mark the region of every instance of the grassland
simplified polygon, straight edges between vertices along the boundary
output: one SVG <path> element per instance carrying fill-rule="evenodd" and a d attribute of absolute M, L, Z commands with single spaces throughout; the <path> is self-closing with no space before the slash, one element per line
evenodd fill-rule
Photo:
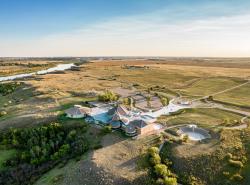
<path fill-rule="evenodd" d="M 132 87 L 139 91 L 147 91 L 150 87 L 151 93 L 160 92 L 165 96 L 172 98 L 181 94 L 186 96 L 191 99 L 207 95 L 233 87 L 245 82 L 250 73 L 250 63 L 247 59 L 242 62 L 227 60 L 218 61 L 213 60 L 208 62 L 185 59 L 182 60 L 161 61 L 145 60 L 138 61 L 132 60 L 123 60 L 92 61 L 88 63 L 80 65 L 79 71 L 66 71 L 60 74 L 49 74 L 30 79 L 20 80 L 25 83 L 12 94 L 5 96 L 0 96 L 0 110 L 5 110 L 8 114 L 0 118 L 0 129 L 6 129 L 12 127 L 28 127 L 49 122 L 58 120 L 58 115 L 62 114 L 64 110 L 70 107 L 74 104 L 81 104 L 87 100 L 94 100 L 96 95 L 88 96 L 89 93 L 97 93 L 106 89 L 112 90 L 118 87 L 130 88 Z M 245 135 L 249 130 L 245 132 L 238 130 L 230 130 L 221 132 L 221 128 L 225 126 L 224 121 L 232 122 L 241 120 L 242 116 L 234 113 L 212 108 L 189 109 L 178 115 L 160 117 L 158 121 L 168 126 L 192 123 L 216 131 L 217 136 L 227 136 L 226 140 L 216 138 L 207 145 L 193 145 L 189 143 L 185 145 L 176 146 L 173 150 L 172 156 L 174 160 L 184 162 L 179 164 L 185 166 L 185 170 L 192 168 L 191 174 L 205 182 L 214 182 L 213 179 L 207 179 L 199 174 L 200 166 L 207 166 L 203 170 L 208 170 L 209 174 L 217 176 L 212 171 L 213 167 L 219 170 L 225 169 L 230 172 L 231 177 L 237 171 L 233 168 L 229 167 L 224 158 L 227 153 L 232 151 L 233 155 L 240 158 L 241 156 L 240 151 L 250 158 L 248 150 L 244 148 L 238 152 L 233 150 L 230 146 L 237 146 L 240 142 L 249 147 L 249 139 L 242 140 L 241 134 Z M 83 156 L 80 162 L 70 161 L 62 168 L 57 167 L 43 176 L 36 184 L 66 184 L 71 182 L 74 184 L 85 183 L 90 181 L 83 181 L 89 176 L 91 180 L 98 178 L 88 173 L 84 174 L 91 166 L 95 171 L 91 171 L 91 173 L 99 172 L 103 175 L 108 174 L 104 179 L 112 179 L 111 177 L 118 174 L 119 180 L 129 179 L 129 182 L 134 182 L 136 174 L 141 176 L 142 172 L 136 172 L 136 162 L 140 155 L 149 145 L 144 144 L 147 141 L 132 141 L 117 134 L 114 137 L 111 133 L 102 142 L 103 148 L 92 153 L 88 156 Z M 217 95 L 213 98 L 216 100 L 241 105 L 250 106 L 249 98 L 250 86 L 246 85 L 234 90 Z M 245 164 L 246 168 L 239 172 L 248 180 L 250 167 L 249 164 Z M 67 124 L 74 124 L 75 120 L 61 120 Z M 94 132 L 87 137 L 91 138 L 99 133 Z M 98 141 L 93 138 L 93 145 L 99 145 Z M 123 67 L 126 66 L 139 66 L 140 68 Z M 228 137 L 237 138 L 233 141 Z M 197 160 L 199 166 L 194 165 Z M 219 149 L 225 146 L 227 147 L 220 150 Z M 97 169 L 94 164 L 99 165 Z M 70 172 L 65 175 L 65 171 Z M 180 167 L 176 166 L 177 171 Z M 213 152 L 217 151 L 218 155 Z M 223 160 L 226 165 L 222 164 Z M 221 175 L 221 171 L 217 173 Z"/>
<path fill-rule="evenodd" d="M 187 95 L 191 95 L 204 96 L 212 94 L 218 92 L 222 91 L 231 87 L 233 87 L 241 84 L 245 82 L 245 80 L 235 78 L 217 77 L 213 77 L 211 78 L 205 78 L 198 81 L 191 85 L 190 86 L 190 87 L 183 89 L 182 92 Z"/>
<path fill-rule="evenodd" d="M 163 156 L 169 156 L 173 162 L 173 170 L 178 174 L 180 182 L 190 184 L 192 183 L 202 185 L 208 185 L 212 184 L 217 185 L 224 184 L 237 185 L 242 184 L 247 185 L 249 176 L 249 163 L 244 159 L 249 153 L 247 155 L 247 149 L 249 141 L 246 137 L 249 133 L 249 129 L 245 131 L 235 130 L 222 130 L 220 134 L 220 138 L 213 141 L 193 144 L 189 143 L 183 145 L 177 143 L 167 144 L 163 150 Z M 241 167 L 230 164 L 230 159 L 234 161 L 240 161 L 244 165 Z"/>
<path fill-rule="evenodd" d="M 213 109 L 209 108 L 205 109 L 206 108 L 202 109 L 188 109 L 184 111 L 180 114 L 175 116 L 163 116 L 158 119 L 159 122 L 169 126 L 173 125 L 190 124 L 196 124 L 203 127 L 208 128 L 215 128 L 218 126 L 222 126 L 225 121 L 226 121 L 233 124 L 235 120 L 240 121 L 242 117 L 242 116 L 229 112 L 217 109 Z"/>
<path fill-rule="evenodd" d="M 225 93 L 215 96 L 214 99 L 217 100 L 224 102 L 232 103 L 233 104 L 242 106 L 246 106 L 250 107 L 250 84 L 248 84 L 246 85 L 241 87 Z"/>

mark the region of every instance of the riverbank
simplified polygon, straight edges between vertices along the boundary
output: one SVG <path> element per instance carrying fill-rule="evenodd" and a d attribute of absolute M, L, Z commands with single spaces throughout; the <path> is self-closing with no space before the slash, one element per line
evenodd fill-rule
<path fill-rule="evenodd" d="M 55 67 L 50 67 L 52 68 L 45 69 L 38 71 L 30 73 L 17 74 L 17 75 L 6 76 L 0 77 L 0 82 L 5 81 L 13 80 L 21 78 L 29 77 L 35 75 L 41 75 L 57 71 L 62 71 L 72 68 L 74 66 L 76 66 L 72 63 L 68 64 L 59 64 Z"/>

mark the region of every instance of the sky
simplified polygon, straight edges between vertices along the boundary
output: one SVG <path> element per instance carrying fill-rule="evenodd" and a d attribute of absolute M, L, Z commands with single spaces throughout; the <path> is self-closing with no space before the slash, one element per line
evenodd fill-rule
<path fill-rule="evenodd" d="M 175 56 L 183 57 L 185 56 L 196 57 L 250 57 L 250 0 L 214 0 L 21 0 L 0 0 L 0 57 L 45 57 L 68 56 Z"/>

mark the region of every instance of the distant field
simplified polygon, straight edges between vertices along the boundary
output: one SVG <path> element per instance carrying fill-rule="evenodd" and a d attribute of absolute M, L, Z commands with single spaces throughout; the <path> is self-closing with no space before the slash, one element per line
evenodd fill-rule
<path fill-rule="evenodd" d="M 196 82 L 189 87 L 181 90 L 184 93 L 190 95 L 195 95 L 204 96 L 208 95 L 225 90 L 226 89 L 239 85 L 245 82 L 245 80 L 232 78 L 220 77 L 211 77 L 213 78 L 207 78 L 201 79 L 201 80 Z"/>
<path fill-rule="evenodd" d="M 23 62 L 0 62 L 0 68 L 1 68 L 0 72 L 0 76 L 6 76 L 19 74 L 35 72 L 37 71 L 47 69 L 56 66 L 56 63 L 51 62 L 47 61 L 35 61 L 37 62 L 31 61 L 27 61 Z"/>
<path fill-rule="evenodd" d="M 222 101 L 224 102 L 228 102 L 233 104 L 246 106 L 250 107 L 250 84 L 248 84 L 246 85 L 241 87 L 225 93 L 217 95 L 213 98 L 216 100 Z"/>

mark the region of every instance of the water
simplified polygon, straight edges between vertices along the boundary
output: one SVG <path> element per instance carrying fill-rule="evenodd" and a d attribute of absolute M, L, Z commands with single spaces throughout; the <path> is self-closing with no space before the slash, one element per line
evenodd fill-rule
<path fill-rule="evenodd" d="M 199 133 L 195 132 L 185 132 L 186 135 L 188 135 L 189 139 L 195 141 L 199 141 L 205 139 L 205 136 Z"/>
<path fill-rule="evenodd" d="M 69 69 L 74 66 L 76 66 L 72 63 L 68 64 L 59 64 L 55 67 L 50 68 L 46 70 L 43 70 L 36 72 L 24 74 L 12 75 L 13 76 L 0 77 L 0 82 L 2 81 L 6 81 L 22 78 L 29 77 L 35 75 L 41 75 L 57 71 L 63 71 Z"/>

